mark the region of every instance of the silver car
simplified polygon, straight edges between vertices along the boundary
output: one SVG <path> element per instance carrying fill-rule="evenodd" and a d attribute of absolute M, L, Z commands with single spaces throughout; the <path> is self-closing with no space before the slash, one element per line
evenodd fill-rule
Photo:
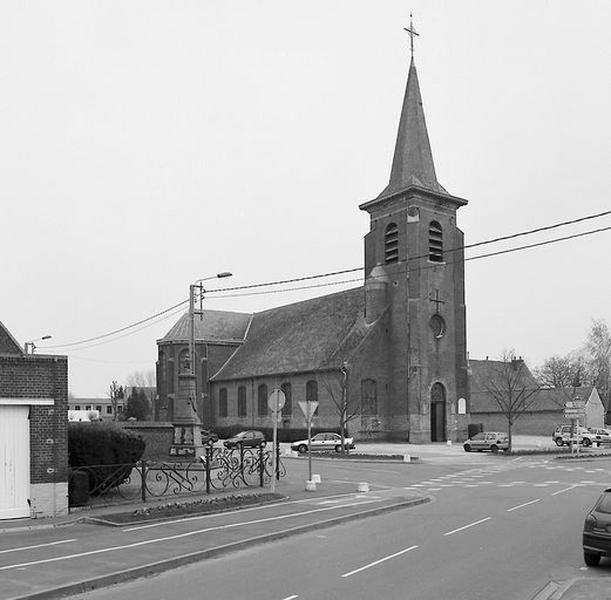
<path fill-rule="evenodd" d="M 339 434 L 331 432 L 322 432 L 311 437 L 311 447 L 312 451 L 332 451 L 341 452 L 341 437 Z M 291 444 L 291 449 L 302 454 L 308 452 L 308 439 L 297 441 Z M 356 447 L 351 437 L 344 437 L 344 449 L 353 449 Z"/>
<path fill-rule="evenodd" d="M 509 441 L 507 435 L 503 432 L 480 432 L 465 441 L 463 447 L 466 452 L 488 450 L 495 453 L 501 450 L 507 451 L 509 448 Z"/>

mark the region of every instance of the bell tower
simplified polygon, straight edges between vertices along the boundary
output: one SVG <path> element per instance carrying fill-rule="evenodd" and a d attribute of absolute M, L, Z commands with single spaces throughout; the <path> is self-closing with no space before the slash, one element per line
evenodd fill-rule
<path fill-rule="evenodd" d="M 414 28 L 410 22 L 411 57 L 389 182 L 379 196 L 359 207 L 370 214 L 370 231 L 365 237 L 365 271 L 366 313 L 374 311 L 379 314 L 380 295 L 374 293 L 383 284 L 386 291 L 386 338 L 388 346 L 389 404 L 388 434 L 392 437 L 418 443 L 460 439 L 467 426 L 466 415 L 458 414 L 458 399 L 467 397 L 466 317 L 464 281 L 464 237 L 456 222 L 458 208 L 467 204 L 466 200 L 450 194 L 438 183 L 429 141 L 413 52 Z"/>

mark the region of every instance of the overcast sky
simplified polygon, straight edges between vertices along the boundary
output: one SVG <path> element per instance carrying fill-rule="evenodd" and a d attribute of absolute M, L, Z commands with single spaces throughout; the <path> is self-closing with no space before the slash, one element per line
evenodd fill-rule
<path fill-rule="evenodd" d="M 409 61 L 408 12 L 414 12 L 417 68 L 438 180 L 450 193 L 470 200 L 457 217 L 468 244 L 611 209 L 609 174 L 611 150 L 611 3 L 607 1 L 425 1 L 289 0 L 69 2 L 4 0 L 0 5 L 0 187 L 2 226 L 0 230 L 0 319 L 21 343 L 50 333 L 52 340 L 39 343 L 38 351 L 69 354 L 70 390 L 78 396 L 104 396 L 113 378 L 123 383 L 130 372 L 154 369 L 157 339 L 166 333 L 180 313 L 126 336 L 66 347 L 146 318 L 187 298 L 189 282 L 224 270 L 234 277 L 206 284 L 209 288 L 283 279 L 362 266 L 368 217 L 357 205 L 378 195 L 387 183 Z M 568 352 L 581 346 L 593 317 L 611 321 L 610 231 L 530 250 L 469 262 L 466 268 L 468 347 L 472 358 L 495 357 L 512 347 L 534 367 L 553 354 Z M 252 312 L 358 285 L 356 281 L 338 286 L 234 297 L 207 294 L 206 308 Z M 472 249 L 467 256 L 611 225 L 610 216 L 505 244 Z"/>

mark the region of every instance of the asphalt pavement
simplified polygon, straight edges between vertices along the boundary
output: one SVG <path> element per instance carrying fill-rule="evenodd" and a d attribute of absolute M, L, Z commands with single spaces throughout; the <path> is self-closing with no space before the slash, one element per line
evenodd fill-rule
<path fill-rule="evenodd" d="M 507 458 L 492 457 L 488 454 L 467 454 L 457 445 L 435 444 L 414 446 L 391 444 L 361 444 L 358 451 L 407 455 L 412 462 L 395 465 L 390 469 L 370 464 L 359 467 L 357 463 L 342 461 L 346 475 L 343 479 L 322 480 L 315 491 L 305 491 L 307 459 L 285 457 L 288 475 L 278 485 L 278 491 L 287 498 L 274 504 L 217 514 L 132 527 L 108 528 L 83 522 L 83 517 L 99 516 L 109 509 L 75 513 L 66 519 L 0 522 L 0 600 L 54 598 L 161 572 L 207 558 L 223 555 L 266 542 L 282 540 L 297 534 L 329 527 L 341 523 L 411 507 L 424 515 L 432 512 L 420 503 L 439 494 L 444 487 L 433 487 L 435 483 L 397 486 L 396 477 L 414 482 L 421 475 L 426 476 L 426 465 L 449 465 L 454 470 L 463 470 L 471 466 L 507 463 Z M 552 579 L 531 598 L 538 600 L 605 599 L 611 585 L 610 570 L 604 566 L 597 570 L 589 569 L 585 575 L 558 580 Z M 365 473 L 379 472 L 367 493 L 357 491 Z M 542 447 L 546 440 L 526 439 L 523 446 Z M 316 458 L 314 465 L 324 471 L 324 459 Z"/>

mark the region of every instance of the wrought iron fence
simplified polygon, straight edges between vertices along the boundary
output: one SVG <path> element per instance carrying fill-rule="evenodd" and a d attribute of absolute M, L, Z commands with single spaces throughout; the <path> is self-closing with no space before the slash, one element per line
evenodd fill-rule
<path fill-rule="evenodd" d="M 274 474 L 278 480 L 287 473 L 277 451 L 275 470 L 272 461 L 272 452 L 263 447 L 226 449 L 207 445 L 203 456 L 196 461 L 186 462 L 169 461 L 165 462 L 139 461 L 134 464 L 97 465 L 72 467 L 70 471 L 70 506 L 140 501 L 145 502 L 150 498 L 206 493 L 227 489 L 233 489 L 245 486 L 257 486 L 264 487 L 270 483 Z"/>

